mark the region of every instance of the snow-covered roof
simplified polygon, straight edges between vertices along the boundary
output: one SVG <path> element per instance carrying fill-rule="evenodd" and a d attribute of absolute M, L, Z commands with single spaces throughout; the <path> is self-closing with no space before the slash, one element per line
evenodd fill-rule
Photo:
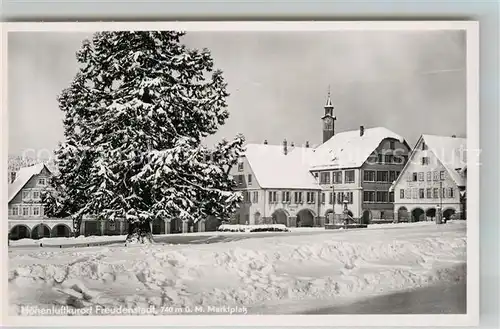
<path fill-rule="evenodd" d="M 404 138 L 388 129 L 383 127 L 376 127 L 374 128 L 368 128 L 364 129 L 363 136 L 360 136 L 360 130 L 356 130 L 337 133 L 327 141 L 314 149 L 314 153 L 310 158 L 310 170 L 327 169 L 357 168 L 361 166 L 376 149 L 385 138 L 392 138 L 404 143 Z"/>
<path fill-rule="evenodd" d="M 13 183 L 8 185 L 8 202 L 11 202 L 13 198 L 17 195 L 33 176 L 40 174 L 45 167 L 50 173 L 50 170 L 43 163 L 39 163 L 28 167 L 24 167 L 20 169 L 17 173 L 16 178 Z"/>
<path fill-rule="evenodd" d="M 461 138 L 445 136 L 441 136 L 424 134 L 419 139 L 409 158 L 409 159 L 402 171 L 402 173 L 406 171 L 407 166 L 411 163 L 416 148 L 420 143 L 423 140 L 427 146 L 428 150 L 432 151 L 436 158 L 440 161 L 457 185 L 458 186 L 465 186 L 466 180 L 464 173 L 466 169 L 467 155 L 466 138 Z M 393 190 L 403 175 L 400 175 L 392 184 L 389 191 L 393 191 Z"/>
<path fill-rule="evenodd" d="M 299 147 L 289 147 L 286 156 L 283 151 L 283 146 L 279 145 L 259 144 L 246 144 L 245 156 L 255 176 L 256 180 L 262 188 L 279 188 L 302 189 L 318 189 L 320 188 L 315 179 L 309 170 L 308 154 L 314 153 L 312 149 Z"/>
<path fill-rule="evenodd" d="M 444 166 L 454 181 L 456 182 L 457 186 L 465 186 L 465 178 L 461 171 L 466 166 L 467 160 L 467 139 L 463 138 L 432 135 L 421 135 L 427 146 Z"/>

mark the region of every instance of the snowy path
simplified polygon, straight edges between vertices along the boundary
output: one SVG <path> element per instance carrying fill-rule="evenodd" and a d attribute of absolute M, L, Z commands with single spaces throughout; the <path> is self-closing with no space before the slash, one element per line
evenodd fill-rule
<path fill-rule="evenodd" d="M 43 248 L 28 250 L 13 248 L 9 251 L 9 297 L 11 314 L 20 314 L 23 306 L 51 307 L 51 305 L 66 305 L 82 309 L 100 307 L 115 308 L 120 307 L 146 309 L 153 304 L 157 313 L 178 313 L 187 307 L 193 308 L 200 306 L 205 313 L 213 306 L 245 306 L 249 313 L 265 313 L 274 308 L 275 313 L 284 313 L 287 309 L 296 312 L 306 311 L 318 300 L 328 300 L 328 306 L 349 303 L 356 299 L 409 288 L 427 286 L 436 282 L 465 280 L 465 261 L 466 239 L 464 222 L 454 222 L 444 225 L 430 225 L 404 226 L 388 229 L 371 229 L 295 235 L 277 235 L 242 239 L 225 243 L 164 245 L 128 247 L 116 246 L 59 249 Z"/>

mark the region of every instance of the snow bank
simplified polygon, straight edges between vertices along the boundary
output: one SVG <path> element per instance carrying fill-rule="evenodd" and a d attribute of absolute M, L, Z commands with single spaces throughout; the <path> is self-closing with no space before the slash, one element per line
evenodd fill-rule
<path fill-rule="evenodd" d="M 262 224 L 260 225 L 220 225 L 217 230 L 223 232 L 273 232 L 277 231 L 282 232 L 289 232 L 289 229 L 285 225 L 281 224 Z"/>
<path fill-rule="evenodd" d="M 92 247 L 81 249 L 40 249 L 28 252 L 22 249 L 9 250 L 9 290 L 10 313 L 23 315 L 28 305 L 43 308 L 56 306 L 83 310 L 95 308 L 153 308 L 158 312 L 180 312 L 187 308 L 200 307 L 205 311 L 214 306 L 240 307 L 254 313 L 263 312 L 262 305 L 295 301 L 299 303 L 306 298 L 337 300 L 342 301 L 409 288 L 426 286 L 439 281 L 464 281 L 466 267 L 457 265 L 464 264 L 466 259 L 466 222 L 449 225 L 428 225 L 402 229 L 344 231 L 336 234 L 284 235 L 254 238 L 223 243 L 187 245 L 120 247 Z"/>

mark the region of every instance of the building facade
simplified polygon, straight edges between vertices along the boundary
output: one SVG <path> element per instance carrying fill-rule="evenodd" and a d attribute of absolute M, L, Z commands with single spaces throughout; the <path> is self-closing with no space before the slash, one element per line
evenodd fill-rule
<path fill-rule="evenodd" d="M 30 166 L 16 169 L 14 179 L 8 186 L 9 195 L 8 206 L 8 218 L 9 238 L 13 240 L 28 238 L 36 239 L 54 237 L 69 237 L 74 235 L 74 224 L 72 218 L 50 218 L 45 215 L 41 196 L 43 192 L 50 191 L 48 183 L 53 172 L 43 163 Z M 82 219 L 79 234 L 86 236 L 97 235 L 124 235 L 128 233 L 128 222 L 122 218 L 112 221 L 97 220 L 90 215 Z M 195 223 L 178 219 L 169 219 L 165 220 L 156 220 L 151 223 L 152 234 L 165 234 L 204 231 L 206 219 Z"/>
<path fill-rule="evenodd" d="M 466 187 L 466 138 L 428 135 L 422 135 L 419 139 L 412 152 L 409 161 L 402 171 L 400 176 L 394 183 L 391 189 L 395 194 L 395 217 L 399 221 L 417 221 L 434 220 L 441 212 L 445 219 L 456 218 L 465 219 Z"/>
<path fill-rule="evenodd" d="M 323 226 L 327 223 L 343 222 L 345 206 L 349 215 L 366 223 L 378 221 L 393 221 L 393 210 L 394 194 L 389 190 L 409 158 L 410 147 L 402 137 L 383 127 L 365 129 L 362 125 L 359 130 L 348 131 L 335 134 L 334 125 L 336 118 L 330 97 L 328 96 L 323 115 L 323 143 L 312 149 L 307 141 L 303 147 L 291 145 L 285 140 L 282 145 L 269 145 L 266 141 L 262 144 L 247 144 L 245 154 L 231 172 L 237 183 L 238 188 L 243 194 L 244 200 L 232 221 L 239 224 L 280 223 L 289 226 Z"/>
<path fill-rule="evenodd" d="M 60 219 L 48 218 L 44 213 L 44 209 L 41 198 L 43 192 L 49 190 L 48 184 L 51 174 L 51 172 L 44 163 L 40 163 L 32 166 L 17 169 L 15 178 L 8 188 L 8 219 L 9 235 L 11 239 L 31 238 L 35 239 L 47 237 L 70 237 L 72 230 L 72 219 Z"/>

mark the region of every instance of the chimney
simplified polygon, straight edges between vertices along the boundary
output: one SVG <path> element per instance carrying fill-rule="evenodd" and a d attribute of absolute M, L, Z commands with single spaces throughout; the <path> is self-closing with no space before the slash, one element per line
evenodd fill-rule
<path fill-rule="evenodd" d="M 364 126 L 360 126 L 360 136 L 362 137 L 364 134 Z"/>
<path fill-rule="evenodd" d="M 286 139 L 284 139 L 283 144 L 283 152 L 286 156 L 288 152 L 287 146 L 287 143 Z"/>
<path fill-rule="evenodd" d="M 309 141 L 306 141 L 305 147 L 308 148 L 309 148 Z"/>
<path fill-rule="evenodd" d="M 267 145 L 268 143 L 267 139 L 265 140 L 264 141 L 264 145 Z"/>

